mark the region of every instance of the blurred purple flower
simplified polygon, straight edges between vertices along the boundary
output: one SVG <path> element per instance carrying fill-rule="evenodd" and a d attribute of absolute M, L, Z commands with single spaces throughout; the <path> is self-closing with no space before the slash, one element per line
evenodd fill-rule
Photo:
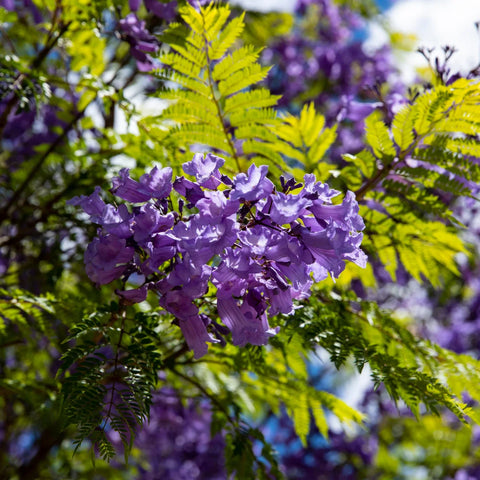
<path fill-rule="evenodd" d="M 150 34 L 146 28 L 145 21 L 140 20 L 135 13 L 131 13 L 119 21 L 119 28 L 120 32 L 126 41 L 130 44 L 132 56 L 136 59 L 138 69 L 143 72 L 151 71 L 154 67 L 154 60 L 147 54 L 157 52 L 159 47 L 158 42 L 155 37 Z"/>
<path fill-rule="evenodd" d="M 134 249 L 126 246 L 125 240 L 112 235 L 101 235 L 93 239 L 93 240 L 88 246 L 85 253 L 86 272 L 90 279 L 98 285 L 107 284 L 118 278 L 125 272 L 126 265 L 133 259 Z"/>
<path fill-rule="evenodd" d="M 178 6 L 177 1 L 172 1 L 165 3 L 159 0 L 144 0 L 145 8 L 146 6 L 147 11 L 152 13 L 159 18 L 163 19 L 168 22 L 170 22 L 175 18 Z"/>

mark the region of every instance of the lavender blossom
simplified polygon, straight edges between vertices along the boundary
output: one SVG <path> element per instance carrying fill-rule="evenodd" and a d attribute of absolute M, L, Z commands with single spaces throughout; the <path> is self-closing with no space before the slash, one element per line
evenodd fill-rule
<path fill-rule="evenodd" d="M 306 298 L 314 279 L 319 282 L 329 275 L 335 278 L 343 271 L 347 260 L 365 267 L 366 257 L 360 248 L 363 225 L 353 193 L 347 192 L 342 203 L 333 206 L 332 199 L 340 193 L 315 180 L 313 175 L 305 175 L 305 185 L 296 196 L 285 192 L 303 187 L 292 179 L 282 193 L 277 192 L 272 182 L 267 178 L 268 167 L 252 165 L 246 174 L 238 174 L 233 180 L 221 175 L 220 169 L 225 160 L 210 154 L 197 154 L 184 167 L 184 171 L 196 178 L 194 182 L 181 177 L 172 182 L 172 169 L 156 167 L 136 181 L 131 179 L 126 168 L 113 181 L 112 192 L 127 202 L 116 207 L 103 201 L 98 188 L 89 196 L 76 197 L 69 202 L 82 207 L 100 227 L 99 234 L 88 247 L 85 256 L 87 275 L 98 284 L 107 284 L 121 277 L 126 281 L 133 272 L 142 273 L 145 282 L 134 290 L 116 290 L 119 296 L 131 303 L 145 301 L 148 289 L 158 294 L 160 306 L 174 316 L 196 358 L 206 355 L 209 343 L 221 341 L 212 335 L 220 333 L 210 318 L 213 309 L 205 310 L 204 296 L 213 296 L 208 303 L 216 307 L 218 316 L 231 333 L 234 345 L 265 345 L 279 330 L 270 326 L 267 318 L 280 314 L 290 315 L 296 307 L 294 301 Z M 184 197 L 177 201 L 168 197 L 172 195 Z M 178 204 L 178 212 L 172 209 Z"/>
<path fill-rule="evenodd" d="M 185 163 L 182 167 L 185 173 L 196 177 L 197 182 L 203 187 L 212 189 L 216 189 L 221 183 L 219 170 L 223 165 L 225 160 L 212 154 L 207 154 L 204 158 L 204 154 L 195 154 L 192 161 Z"/>
<path fill-rule="evenodd" d="M 134 203 L 143 203 L 148 201 L 153 198 L 161 199 L 166 197 L 170 194 L 172 187 L 171 178 L 172 180 L 172 169 L 167 167 L 160 170 L 155 166 L 149 174 L 144 174 L 138 183 L 130 178 L 128 169 L 121 169 L 120 176 L 113 179 L 113 184 L 112 193 L 125 200 Z"/>
<path fill-rule="evenodd" d="M 234 180 L 234 188 L 230 196 L 231 200 L 255 201 L 265 197 L 273 191 L 273 185 L 271 181 L 266 178 L 268 168 L 265 164 L 257 168 L 253 163 L 248 170 L 247 174 L 241 173 L 236 176 Z"/>
<path fill-rule="evenodd" d="M 144 0 L 144 5 L 148 12 L 150 12 L 157 17 L 163 19 L 168 22 L 171 22 L 175 17 L 178 5 L 176 1 L 172 1 L 165 3 L 159 0 Z"/>
<path fill-rule="evenodd" d="M 85 261 L 87 274 L 92 281 L 100 285 L 107 284 L 116 279 L 121 277 L 125 270 L 127 265 L 132 259 L 134 252 L 134 248 L 126 246 L 125 240 L 112 235 L 100 235 L 89 244 L 85 253 Z"/>
<path fill-rule="evenodd" d="M 143 72 L 151 71 L 154 67 L 154 61 L 148 54 L 157 52 L 159 47 L 156 39 L 150 34 L 146 28 L 145 22 L 138 19 L 135 13 L 131 13 L 119 21 L 119 29 L 125 40 L 130 44 L 132 56 L 136 59 L 138 69 Z M 134 7 L 136 6 L 136 2 L 134 2 Z"/>
<path fill-rule="evenodd" d="M 218 299 L 217 305 L 220 317 L 225 325 L 231 330 L 232 336 L 233 344 L 239 346 L 244 346 L 248 343 L 255 345 L 264 345 L 268 343 L 268 339 L 278 333 L 280 327 L 274 328 L 270 328 L 266 316 L 264 312 L 260 314 L 257 309 L 251 306 L 244 301 L 240 306 L 237 300 L 232 297 L 226 298 Z"/>

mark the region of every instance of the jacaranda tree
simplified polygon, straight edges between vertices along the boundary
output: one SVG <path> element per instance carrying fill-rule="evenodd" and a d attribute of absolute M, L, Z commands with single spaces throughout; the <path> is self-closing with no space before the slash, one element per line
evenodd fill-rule
<path fill-rule="evenodd" d="M 476 334 L 479 323 L 478 200 L 480 173 L 480 88 L 476 70 L 463 75 L 450 69 L 451 48 L 438 55 L 423 49 L 430 76 L 404 86 L 395 65 L 395 44 L 367 54 L 362 42 L 366 21 L 376 21 L 376 4 L 349 0 L 299 0 L 294 14 L 245 12 L 217 2 L 143 0 L 4 0 L 0 2 L 0 186 L 0 479 L 268 479 L 477 478 L 479 471 L 480 346 Z"/>

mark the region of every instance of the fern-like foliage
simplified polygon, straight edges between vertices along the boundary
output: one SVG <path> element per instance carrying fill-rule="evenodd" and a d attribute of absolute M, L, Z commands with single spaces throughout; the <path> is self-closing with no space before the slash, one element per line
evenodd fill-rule
<path fill-rule="evenodd" d="M 26 291 L 18 289 L 14 289 L 10 290 L 0 289 L 0 337 L 10 335 L 20 335 L 24 332 L 32 329 L 43 334 L 52 334 L 52 327 L 55 311 L 56 301 L 54 297 L 50 295 L 42 296 L 36 296 Z"/>
<path fill-rule="evenodd" d="M 232 159 L 231 169 L 245 170 L 247 156 L 253 152 L 257 143 L 272 136 L 268 128 L 278 123 L 276 111 L 272 109 L 279 97 L 271 95 L 266 88 L 251 89 L 254 85 L 264 79 L 270 68 L 260 66 L 257 60 L 261 49 L 245 46 L 232 51 L 232 47 L 244 28 L 243 14 L 229 21 L 230 11 L 229 5 L 219 6 L 213 3 L 198 10 L 188 5 L 180 8 L 180 14 L 187 26 L 171 24 L 163 40 L 170 46 L 170 50 L 159 57 L 164 67 L 156 73 L 159 78 L 176 84 L 182 88 L 172 87 L 159 92 L 158 97 L 172 102 L 163 112 L 153 119 L 146 119 L 142 125 L 147 129 L 157 126 L 153 133 L 157 139 L 161 140 L 170 155 L 169 160 L 180 165 L 185 160 L 178 148 L 196 144 L 215 148 L 221 154 Z M 271 156 L 280 162 L 280 157 L 273 152 Z M 158 130 L 158 126 L 165 130 Z"/>
<path fill-rule="evenodd" d="M 382 383 L 394 401 L 402 400 L 418 418 L 421 404 L 429 411 L 438 414 L 441 407 L 449 408 L 462 422 L 468 417 L 478 423 L 477 412 L 462 401 L 463 392 L 467 392 L 477 403 L 480 399 L 480 392 L 478 386 L 480 379 L 479 362 L 469 356 L 456 354 L 415 336 L 387 312 L 381 310 L 375 302 L 359 301 L 352 293 L 341 296 L 320 290 L 304 309 L 298 311 L 288 322 L 288 327 L 297 332 L 301 332 L 302 342 L 312 345 L 320 345 L 329 353 L 331 361 L 339 368 L 352 359 L 360 373 L 367 363 L 370 367 L 372 379 L 377 387 Z"/>
<path fill-rule="evenodd" d="M 382 121 L 380 112 L 375 112 L 366 119 L 366 139 L 368 148 L 355 155 L 344 155 L 348 165 L 343 169 L 339 178 L 351 189 L 356 190 L 357 199 L 368 201 L 370 207 L 362 210 L 367 226 L 367 234 L 364 245 L 380 259 L 394 279 L 399 261 L 413 277 L 420 281 L 426 278 L 434 285 L 438 285 L 443 267 L 456 272 L 454 257 L 458 252 L 464 252 L 465 248 L 456 235 L 459 231 L 451 226 L 456 223 L 450 208 L 454 199 L 464 195 L 471 196 L 472 189 L 480 180 L 479 154 L 480 114 L 478 108 L 480 100 L 480 88 L 478 83 L 461 79 L 448 86 L 440 86 L 417 97 L 412 104 L 404 106 L 395 116 L 390 128 Z"/>
<path fill-rule="evenodd" d="M 262 66 L 257 62 L 261 49 L 246 44 L 233 48 L 244 27 L 243 15 L 228 21 L 230 7 L 212 4 L 199 10 L 186 6 L 180 9 L 180 13 L 187 26 L 173 23 L 162 39 L 171 49 L 159 57 L 164 67 L 156 73 L 160 79 L 176 85 L 158 92 L 158 97 L 170 103 L 159 115 L 143 119 L 140 124 L 144 132 L 162 146 L 170 164 L 177 166 L 190 159 L 189 147 L 213 149 L 230 160 L 226 167 L 235 172 L 245 170 L 251 162 L 267 164 L 272 174 L 315 172 L 324 177 L 331 167 L 321 162 L 325 153 L 335 139 L 335 128 L 325 128 L 325 118 L 317 113 L 313 105 L 306 106 L 298 118 L 292 115 L 281 117 L 274 108 L 280 96 L 271 95 L 269 89 L 255 85 L 265 78 L 270 68 Z"/>
<path fill-rule="evenodd" d="M 315 173 L 318 178 L 327 178 L 329 171 L 336 167 L 323 161 L 326 153 L 335 140 L 336 136 L 336 127 L 328 128 L 325 125 L 325 118 L 320 114 L 316 112 L 313 103 L 304 106 L 299 116 L 289 115 L 283 118 L 283 122 L 274 130 L 278 138 L 274 143 L 279 151 L 284 157 L 287 163 L 291 165 L 290 172 L 297 178 L 301 178 L 304 173 Z M 291 159 L 295 161 L 292 165 Z"/>
<path fill-rule="evenodd" d="M 251 345 L 241 349 L 229 346 L 216 350 L 215 360 L 211 362 L 207 359 L 191 363 L 186 376 L 177 366 L 172 369 L 173 376 L 168 379 L 175 384 L 179 377 L 186 380 L 203 393 L 215 399 L 213 403 L 214 407 L 219 404 L 225 406 L 220 411 L 223 416 L 223 422 L 233 423 L 225 411 L 241 412 L 254 419 L 260 419 L 269 411 L 279 415 L 284 407 L 292 419 L 295 430 L 302 443 L 306 443 L 313 421 L 325 437 L 328 437 L 327 411 L 331 412 L 342 422 L 347 424 L 362 423 L 364 416 L 339 398 L 312 385 L 307 370 L 307 364 L 309 360 L 309 344 L 299 335 L 290 330 L 287 335 L 278 335 L 272 343 L 272 348 L 268 352 L 263 348 Z"/>
<path fill-rule="evenodd" d="M 151 393 L 157 382 L 157 375 L 161 365 L 161 359 L 157 344 L 158 337 L 154 330 L 157 323 L 157 315 L 136 314 L 133 321 L 126 321 L 126 310 L 106 308 L 88 316 L 71 330 L 71 334 L 66 341 L 74 343 L 62 357 L 62 366 L 59 373 L 64 373 L 63 390 L 66 418 L 77 426 L 76 443 L 77 447 L 87 438 L 97 446 L 102 457 L 109 460 L 116 454 L 108 433 L 111 429 L 119 434 L 126 454 L 131 449 L 137 428 L 147 420 L 151 402 Z"/>

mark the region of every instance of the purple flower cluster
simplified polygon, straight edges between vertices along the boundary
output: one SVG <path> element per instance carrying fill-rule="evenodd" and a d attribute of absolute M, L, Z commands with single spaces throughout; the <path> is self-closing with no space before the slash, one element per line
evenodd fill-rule
<path fill-rule="evenodd" d="M 297 21 L 290 36 L 281 38 L 264 51 L 264 61 L 278 65 L 270 78 L 270 88 L 274 93 L 281 92 L 283 96 L 281 102 L 286 105 L 308 90 L 313 83 L 320 83 L 321 87 L 315 100 L 320 105 L 330 102 L 337 103 L 337 99 L 344 95 L 358 96 L 366 86 L 385 82 L 394 71 L 389 50 L 386 46 L 373 54 L 365 53 L 361 39 L 361 31 L 366 28 L 366 20 L 345 6 L 339 6 L 331 0 L 299 0 L 296 7 Z M 319 19 L 316 23 L 306 21 L 312 14 Z"/>
<path fill-rule="evenodd" d="M 151 54 L 155 54 L 159 48 L 159 42 L 150 32 L 145 21 L 138 18 L 137 13 L 140 7 L 141 0 L 129 0 L 129 5 L 131 12 L 126 17 L 120 20 L 118 26 L 121 37 L 130 44 L 130 49 L 132 56 L 136 59 L 137 68 L 142 72 L 148 72 L 155 68 L 155 61 Z M 174 20 L 178 6 L 176 1 L 172 1 L 167 3 L 157 0 L 143 0 L 146 11 L 158 19 L 170 22 Z"/>
<path fill-rule="evenodd" d="M 31 15 L 35 24 L 43 23 L 44 19 L 38 8 L 32 0 L 0 0 L 0 7 L 2 7 L 8 11 L 15 12 L 21 17 L 27 17 L 27 15 Z"/>
<path fill-rule="evenodd" d="M 263 52 L 262 59 L 265 64 L 274 65 L 267 80 L 268 86 L 272 93 L 281 95 L 280 105 L 293 110 L 307 100 L 313 100 L 321 113 L 325 116 L 329 125 L 340 123 L 337 132 L 338 140 L 330 152 L 330 156 L 340 159 L 342 154 L 357 152 L 363 148 L 364 119 L 373 109 L 382 107 L 385 94 L 381 99 L 375 87 L 388 81 L 392 88 L 392 95 L 405 92 L 405 88 L 400 84 L 393 84 L 396 72 L 390 48 L 385 46 L 373 52 L 369 52 L 364 49 L 363 41 L 368 24 L 366 19 L 345 5 L 339 5 L 332 0 L 297 0 L 295 22 L 289 35 L 276 38 Z M 390 104 L 390 91 L 385 101 Z"/>
<path fill-rule="evenodd" d="M 304 184 L 296 184 L 295 179 L 281 179 L 283 191 L 278 191 L 267 177 L 268 167 L 251 165 L 247 173 L 241 173 L 231 179 L 219 173 L 224 160 L 212 154 L 197 154 L 182 169 L 196 181 L 181 177 L 172 182 L 172 168 L 156 168 L 136 181 L 130 178 L 128 169 L 123 169 L 113 181 L 112 193 L 133 205 L 122 204 L 117 207 L 102 201 L 98 186 L 93 195 L 76 197 L 69 202 L 74 205 L 80 205 L 93 221 L 101 226 L 96 237 L 88 246 L 85 255 L 86 271 L 91 280 L 101 286 L 121 277 L 126 281 L 132 274 L 145 280 L 141 287 L 131 290 L 117 290 L 118 295 L 133 303 L 143 301 L 149 289 L 158 293 L 160 306 L 175 316 L 188 344 L 197 358 L 207 353 L 207 342 L 220 342 L 225 328 L 216 324 L 200 307 L 208 291 L 216 288 L 216 305 L 219 316 L 231 333 L 234 345 L 264 345 L 278 330 L 269 326 L 268 316 L 293 313 L 295 300 L 307 298 L 313 281 L 322 281 L 329 275 L 336 277 L 345 269 L 345 259 L 364 267 L 367 259 L 360 247 L 364 225 L 358 213 L 358 205 L 352 192 L 347 193 L 342 203 L 334 205 L 331 200 L 340 193 L 315 180 L 314 175 L 305 175 Z"/>
<path fill-rule="evenodd" d="M 150 421 L 144 425 L 135 440 L 135 446 L 143 453 L 143 461 L 138 462 L 136 478 L 140 480 L 155 480 L 160 478 L 164 480 L 221 480 L 227 478 L 224 456 L 225 443 L 223 432 L 211 437 L 212 412 L 209 405 L 204 402 L 185 401 L 177 391 L 168 387 L 164 387 L 154 394 L 151 409 Z M 112 430 L 109 434 L 110 438 L 120 450 L 121 442 L 118 434 Z M 135 457 L 130 460 L 135 465 Z"/>
<path fill-rule="evenodd" d="M 147 11 L 155 16 L 168 22 L 172 21 L 175 17 L 178 5 L 176 0 L 168 2 L 164 2 L 160 0 L 143 0 L 144 5 Z M 132 12 L 137 12 L 140 7 L 141 0 L 129 0 L 129 7 Z"/>
<path fill-rule="evenodd" d="M 132 55 L 136 61 L 138 69 L 142 72 L 146 72 L 151 71 L 154 67 L 153 59 L 149 54 L 157 52 L 159 47 L 157 40 L 150 34 L 146 28 L 145 21 L 139 19 L 135 13 L 131 13 L 119 21 L 119 30 L 123 38 L 129 43 L 131 48 L 130 50 Z"/>

